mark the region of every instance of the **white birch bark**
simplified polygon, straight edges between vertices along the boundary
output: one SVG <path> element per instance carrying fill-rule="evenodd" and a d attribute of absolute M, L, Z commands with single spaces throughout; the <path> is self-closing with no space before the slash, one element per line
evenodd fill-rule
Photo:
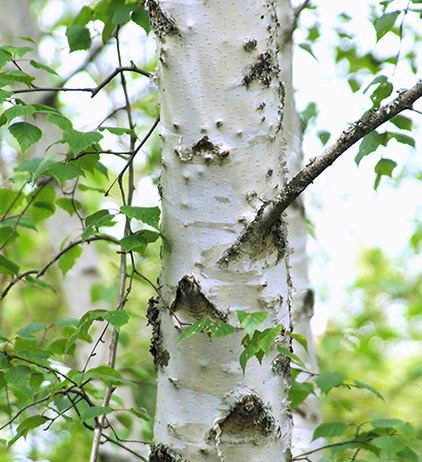
<path fill-rule="evenodd" d="M 263 204 L 283 187 L 282 165 L 286 163 L 286 144 L 283 139 L 282 118 L 290 118 L 284 107 L 284 85 L 280 69 L 284 59 L 278 60 L 278 35 L 281 30 L 275 1 L 245 1 L 151 0 L 148 4 L 152 25 L 157 36 L 159 65 L 157 75 L 161 108 L 162 168 L 162 230 L 171 250 L 164 251 L 161 277 L 162 295 L 181 321 L 192 323 L 204 316 L 227 319 L 238 327 L 235 309 L 249 312 L 269 311 L 266 327 L 282 324 L 290 330 L 290 283 L 285 227 L 282 222 L 263 233 L 259 240 L 240 245 L 240 252 L 221 261 L 222 253 L 233 244 Z M 290 376 L 289 362 L 273 348 L 260 366 L 255 358 L 250 359 L 244 378 L 239 363 L 243 331 L 211 342 L 204 334 L 197 334 L 176 345 L 182 329 L 164 306 L 150 306 L 150 319 L 154 326 L 153 351 L 158 372 L 158 393 L 154 440 L 150 460 L 229 461 L 290 461 L 291 415 L 287 398 Z M 277 343 L 286 346 L 289 342 L 281 335 Z"/>

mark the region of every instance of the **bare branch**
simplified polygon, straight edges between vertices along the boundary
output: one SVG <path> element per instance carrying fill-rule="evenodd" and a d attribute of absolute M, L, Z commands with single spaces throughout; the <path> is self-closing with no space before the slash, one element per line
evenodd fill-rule
<path fill-rule="evenodd" d="M 241 247 L 255 237 L 264 235 L 275 223 L 287 208 L 320 174 L 353 145 L 378 127 L 406 109 L 411 109 L 414 102 L 422 96 L 422 80 L 419 80 L 413 87 L 408 90 L 401 92 L 397 98 L 381 107 L 365 115 L 343 132 L 336 142 L 329 147 L 319 156 L 315 158 L 301 171 L 287 183 L 279 194 L 259 209 L 255 218 L 231 247 L 225 251 L 219 262 L 219 264 L 226 265 L 239 254 Z"/>

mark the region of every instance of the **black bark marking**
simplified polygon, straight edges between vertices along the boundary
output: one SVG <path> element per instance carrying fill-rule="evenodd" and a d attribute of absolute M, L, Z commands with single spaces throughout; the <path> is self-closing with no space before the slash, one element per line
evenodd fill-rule
<path fill-rule="evenodd" d="M 168 351 L 163 348 L 161 331 L 160 326 L 160 311 L 157 305 L 159 303 L 157 299 L 151 298 L 148 303 L 148 307 L 147 314 L 148 325 L 152 325 L 152 333 L 151 344 L 149 350 L 153 357 L 155 369 L 157 371 L 161 368 L 165 367 L 169 364 L 170 355 Z"/>
<path fill-rule="evenodd" d="M 284 355 L 280 354 L 272 361 L 271 369 L 272 371 L 275 375 L 279 375 L 285 377 L 288 381 L 290 384 L 291 378 L 291 369 L 290 358 Z"/>
<path fill-rule="evenodd" d="M 248 393 L 233 404 L 225 418 L 218 423 L 221 433 L 219 437 L 221 441 L 227 440 L 243 440 L 241 441 L 253 440 L 269 435 L 275 431 L 275 420 L 270 410 L 262 401 L 258 396 L 252 393 Z"/>
<path fill-rule="evenodd" d="M 208 317 L 214 320 L 226 322 L 228 316 L 218 310 L 213 303 L 209 301 L 205 294 L 204 294 L 200 285 L 193 276 L 184 276 L 179 282 L 176 292 L 176 297 L 171 306 L 172 312 L 182 315 L 193 321 L 199 321 Z"/>
<path fill-rule="evenodd" d="M 148 0 L 147 4 L 147 8 L 149 13 L 150 23 L 152 29 L 159 38 L 163 41 L 165 41 L 165 36 L 179 34 L 180 32 L 176 22 L 169 14 L 162 9 L 158 1 L 159 0 Z"/>
<path fill-rule="evenodd" d="M 261 53 L 260 52 L 258 61 L 253 64 L 248 68 L 243 77 L 242 84 L 249 88 L 251 84 L 255 81 L 257 81 L 263 85 L 268 87 L 271 83 L 272 79 L 277 73 L 278 70 L 274 60 L 270 52 L 266 51 L 267 52 Z"/>
<path fill-rule="evenodd" d="M 248 38 L 243 44 L 243 47 L 246 52 L 250 52 L 254 50 L 257 46 L 258 43 L 256 39 L 252 38 Z"/>
<path fill-rule="evenodd" d="M 149 462 L 190 462 L 179 454 L 175 451 L 166 445 L 161 443 L 156 444 L 152 442 L 150 449 Z"/>

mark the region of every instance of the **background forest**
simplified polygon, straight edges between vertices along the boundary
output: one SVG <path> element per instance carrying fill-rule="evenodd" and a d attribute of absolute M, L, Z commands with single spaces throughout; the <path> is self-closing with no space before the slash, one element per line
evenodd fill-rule
<path fill-rule="evenodd" d="M 155 45 L 141 2 L 69 2 L 57 0 L 21 1 L 12 16 L 0 18 L 0 65 L 5 66 L 0 75 L 0 96 L 3 102 L 0 133 L 0 251 L 0 339 L 2 351 L 14 338 L 16 351 L 29 360 L 44 361 L 44 351 L 36 351 L 48 337 L 48 349 L 64 361 L 58 368 L 65 374 L 73 367 L 95 383 L 120 385 L 112 406 L 119 408 L 129 400 L 128 411 L 117 414 L 119 438 L 125 439 L 136 426 L 139 441 L 151 442 L 156 388 L 154 365 L 149 350 L 151 332 L 147 317 L 148 300 L 156 295 L 156 279 L 160 271 L 159 198 L 156 188 L 160 169 L 160 146 L 157 131 L 159 112 L 154 81 L 148 78 L 156 66 Z M 343 381 L 320 396 L 323 421 L 349 423 L 352 429 L 375 419 L 401 419 L 390 424 L 422 440 L 422 264 L 421 162 L 417 152 L 420 140 L 421 111 L 399 116 L 387 126 L 387 136 L 379 134 L 366 138 L 312 185 L 306 196 L 312 277 L 316 293 L 315 318 L 316 344 L 321 372 L 334 370 L 375 387 L 375 391 L 350 388 Z M 304 153 L 307 160 L 318 154 L 346 128 L 347 124 L 421 77 L 422 1 L 392 1 L 329 2 L 330 6 L 310 2 L 301 13 L 296 33 L 295 82 L 304 135 Z M 12 369 L 2 362 L 0 376 L 0 461 L 61 461 L 71 453 L 74 460 L 89 460 L 93 432 L 79 423 L 98 417 L 81 406 L 79 420 L 66 417 L 67 397 L 55 397 L 54 404 L 59 413 L 46 427 L 44 420 L 34 420 L 19 429 L 18 424 L 32 415 L 30 410 L 11 423 L 12 418 L 49 379 L 45 371 L 34 372 L 23 364 Z M 376 454 L 365 455 L 366 459 L 354 459 L 347 450 L 320 460 L 417 461 L 422 445 L 412 439 L 412 451 L 405 457 L 390 447 L 379 460 Z M 101 366 L 109 351 L 101 336 L 107 321 L 120 331 L 116 377 Z M 54 152 L 66 155 L 68 143 L 75 156 L 92 148 L 91 155 L 73 161 L 74 171 L 34 160 Z M 127 218 L 135 218 L 143 231 L 136 242 L 126 238 Z M 32 82 L 39 87 L 85 90 L 14 93 L 15 104 L 9 103 L 14 90 L 31 89 Z M 343 426 L 333 424 L 325 435 L 328 443 L 337 441 Z M 129 318 L 110 318 L 103 310 L 115 310 L 121 303 Z M 35 113 L 44 135 L 31 128 L 34 112 L 27 109 L 27 104 L 39 104 Z M 122 292 L 119 280 L 123 265 L 130 274 L 129 286 Z M 96 310 L 82 330 L 77 322 L 88 310 Z M 78 239 L 89 242 L 86 246 L 63 252 L 70 243 Z M 118 244 L 135 253 L 122 263 Z M 99 386 L 90 391 L 101 399 Z M 127 70 L 108 78 L 119 67 Z M 131 203 L 141 209 L 135 217 Z M 59 186 L 47 182 L 53 176 Z M 105 239 L 97 239 L 99 227 Z M 136 157 L 130 154 L 137 145 Z"/>

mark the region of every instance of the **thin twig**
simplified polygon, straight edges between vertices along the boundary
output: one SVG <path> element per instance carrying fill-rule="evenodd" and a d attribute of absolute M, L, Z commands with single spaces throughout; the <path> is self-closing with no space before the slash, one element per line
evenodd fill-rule
<path fill-rule="evenodd" d="M 307 456 L 315 453 L 322 450 L 346 445 L 352 443 L 361 443 L 365 445 L 368 445 L 372 440 L 372 438 L 368 438 L 364 440 L 349 440 L 337 443 L 334 443 L 319 447 L 315 449 L 305 452 L 294 457 L 293 458 L 294 461 L 300 460 L 304 460 Z"/>
<path fill-rule="evenodd" d="M 119 74 L 128 71 L 138 73 L 147 77 L 151 77 L 152 74 L 149 72 L 139 68 L 134 64 L 130 66 L 119 66 L 96 87 L 75 88 L 61 87 L 37 87 L 35 86 L 31 88 L 12 90 L 12 93 L 17 94 L 23 93 L 44 92 L 66 92 L 73 91 L 86 92 L 90 92 L 92 97 L 96 96 L 97 93 L 109 83 Z"/>

